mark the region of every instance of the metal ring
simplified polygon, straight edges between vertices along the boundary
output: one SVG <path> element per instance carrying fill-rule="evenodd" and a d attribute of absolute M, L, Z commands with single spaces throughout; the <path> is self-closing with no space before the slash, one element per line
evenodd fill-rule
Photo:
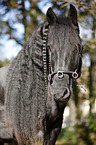
<path fill-rule="evenodd" d="M 58 78 L 60 78 L 60 79 L 64 77 L 64 75 L 62 71 L 58 71 L 57 74 Z M 59 72 L 61 75 L 59 77 Z"/>
<path fill-rule="evenodd" d="M 72 76 L 74 79 L 78 78 L 78 73 L 77 72 L 73 72 L 72 75 Z"/>

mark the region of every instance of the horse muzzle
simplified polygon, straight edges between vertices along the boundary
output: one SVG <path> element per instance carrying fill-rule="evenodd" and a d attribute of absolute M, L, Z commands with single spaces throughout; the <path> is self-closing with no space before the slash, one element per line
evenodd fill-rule
<path fill-rule="evenodd" d="M 58 92 L 57 93 L 52 96 L 54 96 L 54 100 L 57 102 L 62 102 L 62 103 L 67 101 L 68 100 L 69 100 L 71 94 L 71 90 L 70 92 L 69 88 L 66 88 L 64 89 L 62 94 Z"/>

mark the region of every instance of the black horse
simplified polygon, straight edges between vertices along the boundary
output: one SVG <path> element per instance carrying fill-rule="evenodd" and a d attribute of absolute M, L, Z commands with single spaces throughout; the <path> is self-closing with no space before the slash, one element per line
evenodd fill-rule
<path fill-rule="evenodd" d="M 0 69 L 0 81 L 1 87 L 4 91 L 5 109 L 5 116 L 6 120 L 5 120 L 7 128 L 9 128 L 10 138 L 14 138 L 15 137 L 17 141 L 13 140 L 13 144 L 26 145 L 32 144 L 36 138 L 39 131 L 43 131 L 44 141 L 44 145 L 55 145 L 56 140 L 60 132 L 62 124 L 64 110 L 69 99 L 71 94 L 73 80 L 79 78 L 81 73 L 82 55 L 82 47 L 81 40 L 79 36 L 79 30 L 77 18 L 77 12 L 74 6 L 70 5 L 69 17 L 65 17 L 62 15 L 57 17 L 50 7 L 47 12 L 47 21 L 40 25 L 34 32 L 32 36 L 28 41 L 26 46 L 22 49 L 15 59 L 9 63 L 6 67 Z"/>

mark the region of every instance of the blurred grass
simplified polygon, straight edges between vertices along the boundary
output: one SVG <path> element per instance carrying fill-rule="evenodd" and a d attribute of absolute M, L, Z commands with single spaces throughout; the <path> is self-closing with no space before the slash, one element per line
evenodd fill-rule
<path fill-rule="evenodd" d="M 62 129 L 60 134 L 57 140 L 56 145 L 76 145 L 76 135 L 75 128 L 71 126 L 63 129 Z"/>

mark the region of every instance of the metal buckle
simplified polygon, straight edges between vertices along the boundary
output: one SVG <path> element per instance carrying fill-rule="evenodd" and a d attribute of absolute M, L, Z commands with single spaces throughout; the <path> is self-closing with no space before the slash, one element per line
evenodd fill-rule
<path fill-rule="evenodd" d="M 57 74 L 58 78 L 60 78 L 60 79 L 64 77 L 64 75 L 63 71 L 58 71 Z"/>
<path fill-rule="evenodd" d="M 72 77 L 75 79 L 78 78 L 78 73 L 76 71 L 72 73 Z"/>

